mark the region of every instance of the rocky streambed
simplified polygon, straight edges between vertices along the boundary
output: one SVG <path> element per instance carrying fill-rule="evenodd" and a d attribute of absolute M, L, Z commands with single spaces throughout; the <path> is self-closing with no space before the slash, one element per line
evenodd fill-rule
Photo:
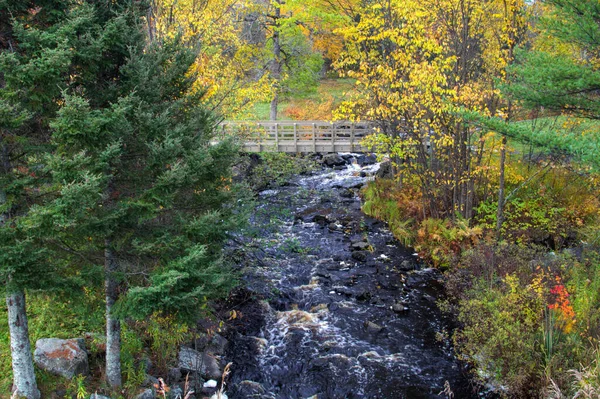
<path fill-rule="evenodd" d="M 413 253 L 400 245 L 382 223 L 362 214 L 357 190 L 378 172 L 380 166 L 368 158 L 333 154 L 326 160 L 330 167 L 309 176 L 296 176 L 287 186 L 260 192 L 252 222 L 253 227 L 238 248 L 244 281 L 240 290 L 223 307 L 223 311 L 233 311 L 227 332 L 229 344 L 224 358 L 233 364 L 226 390 L 229 398 L 289 399 L 304 398 L 448 398 L 475 398 L 463 365 L 454 357 L 448 336 L 452 323 L 437 309 L 436 302 L 442 294 L 439 272 L 422 267 Z"/>

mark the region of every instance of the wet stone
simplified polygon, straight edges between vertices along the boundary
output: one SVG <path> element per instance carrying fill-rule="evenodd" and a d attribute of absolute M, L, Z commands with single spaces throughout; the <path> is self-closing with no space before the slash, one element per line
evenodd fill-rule
<path fill-rule="evenodd" d="M 345 198 L 353 198 L 355 194 L 354 193 L 351 189 L 345 189 L 340 192 L 340 197 Z"/>
<path fill-rule="evenodd" d="M 403 305 L 404 304 L 397 303 L 393 305 L 392 304 L 391 309 L 396 313 L 403 313 L 409 310 L 408 309 L 408 308 Z"/>
<path fill-rule="evenodd" d="M 368 320 L 365 324 L 366 331 L 372 334 L 377 334 L 381 332 L 381 331 L 385 328 L 373 322 L 369 321 Z"/>
<path fill-rule="evenodd" d="M 353 250 L 357 250 L 360 251 L 365 250 L 370 247 L 370 244 L 367 242 L 363 241 L 359 241 L 359 242 L 352 243 L 351 247 L 352 247 Z"/>
<path fill-rule="evenodd" d="M 264 388 L 260 383 L 248 380 L 240 382 L 237 387 L 237 397 L 244 398 L 253 398 L 260 397 L 266 392 Z"/>
<path fill-rule="evenodd" d="M 351 257 L 352 255 L 352 258 L 360 262 L 364 262 L 367 260 L 368 252 L 366 251 L 353 251 Z"/>
<path fill-rule="evenodd" d="M 345 165 L 347 161 L 341 156 L 336 153 L 332 153 L 334 154 L 328 154 L 324 156 L 322 161 L 324 165 L 328 166 L 329 167 L 339 167 Z"/>
<path fill-rule="evenodd" d="M 372 296 L 371 292 L 367 290 L 363 290 L 365 291 L 359 291 L 356 295 L 356 299 L 360 301 L 368 301 Z"/>
<path fill-rule="evenodd" d="M 405 260 L 400 264 L 399 269 L 403 271 L 408 271 L 416 269 L 415 264 L 412 262 L 408 260 Z"/>

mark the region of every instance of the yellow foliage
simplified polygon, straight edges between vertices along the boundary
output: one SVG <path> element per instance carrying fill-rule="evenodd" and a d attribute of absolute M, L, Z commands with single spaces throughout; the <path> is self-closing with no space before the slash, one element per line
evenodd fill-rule
<path fill-rule="evenodd" d="M 256 60 L 264 58 L 261 47 L 243 39 L 244 23 L 238 23 L 257 8 L 255 2 L 240 0 L 157 0 L 153 8 L 153 24 L 158 37 L 173 37 L 180 34 L 189 46 L 199 49 L 195 70 L 199 75 L 195 89 L 206 92 L 205 97 L 207 106 L 227 118 L 232 118 L 242 113 L 258 102 L 271 100 L 272 94 L 272 81 L 268 73 L 256 69 Z M 250 76 L 249 72 L 255 70 L 257 77 Z"/>

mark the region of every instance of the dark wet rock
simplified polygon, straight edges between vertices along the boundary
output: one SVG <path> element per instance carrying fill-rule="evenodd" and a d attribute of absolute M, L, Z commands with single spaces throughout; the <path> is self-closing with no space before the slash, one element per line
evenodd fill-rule
<path fill-rule="evenodd" d="M 328 224 L 329 222 L 327 215 L 323 215 L 319 214 L 318 215 L 314 215 L 310 220 L 312 220 L 310 221 L 316 223 L 322 227 Z"/>
<path fill-rule="evenodd" d="M 227 345 L 229 344 L 228 340 L 219 334 L 214 334 L 211 338 L 206 348 L 206 352 L 210 354 L 219 356 L 223 355 L 226 351 Z"/>
<path fill-rule="evenodd" d="M 385 328 L 373 322 L 369 321 L 368 321 L 366 322 L 365 323 L 365 327 L 367 331 L 368 332 L 372 334 L 377 334 L 381 332 L 381 331 Z"/>
<path fill-rule="evenodd" d="M 364 262 L 366 261 L 368 256 L 368 252 L 366 251 L 353 251 L 351 255 L 353 259 L 354 259 L 360 262 Z"/>
<path fill-rule="evenodd" d="M 334 231 L 335 231 L 339 230 L 340 226 L 335 222 L 331 222 L 328 226 L 329 230 Z"/>
<path fill-rule="evenodd" d="M 377 162 L 377 158 L 375 154 L 367 154 L 369 155 L 361 154 L 357 159 L 357 164 L 361 166 L 373 165 Z"/>
<path fill-rule="evenodd" d="M 362 251 L 367 250 L 370 246 L 371 245 L 367 242 L 363 241 L 359 241 L 351 244 L 352 249 L 356 251 Z"/>
<path fill-rule="evenodd" d="M 294 215 L 294 221 L 301 221 L 307 223 L 316 223 L 322 226 L 327 225 L 330 221 L 328 215 L 329 214 L 328 210 L 324 209 L 320 207 L 311 207 L 298 212 Z"/>
<path fill-rule="evenodd" d="M 398 303 L 391 305 L 391 309 L 396 313 L 403 313 L 409 310 L 408 309 L 408 308 L 402 304 Z"/>
<path fill-rule="evenodd" d="M 322 162 L 325 165 L 329 167 L 342 166 L 346 164 L 346 160 L 343 157 L 336 153 L 331 153 L 333 154 L 327 154 L 323 157 Z"/>
<path fill-rule="evenodd" d="M 346 170 L 346 166 L 344 165 L 342 166 L 334 166 L 333 169 L 337 171 L 341 171 Z"/>
<path fill-rule="evenodd" d="M 340 196 L 343 198 L 354 198 L 355 194 L 354 193 L 351 189 L 344 189 L 340 192 Z"/>
<path fill-rule="evenodd" d="M 252 398 L 259 397 L 264 394 L 266 391 L 263 386 L 259 383 L 252 381 L 246 380 L 240 382 L 237 387 L 236 397 L 245 398 Z"/>
<path fill-rule="evenodd" d="M 426 294 L 423 294 L 421 298 L 424 301 L 435 302 L 436 300 L 435 298 L 430 295 Z"/>
<path fill-rule="evenodd" d="M 356 299 L 360 301 L 368 301 L 372 296 L 371 292 L 367 290 L 361 290 L 363 291 L 358 291 L 358 293 L 356 295 Z"/>
<path fill-rule="evenodd" d="M 340 154 L 340 155 L 343 159 L 347 161 L 350 161 L 355 158 L 354 157 L 352 154 L 344 153 L 345 154 Z"/>
<path fill-rule="evenodd" d="M 315 275 L 318 277 L 326 279 L 329 279 L 331 276 L 331 274 L 323 271 L 317 271 Z"/>
<path fill-rule="evenodd" d="M 152 387 L 159 382 L 157 378 L 153 376 L 147 374 L 145 379 L 143 383 L 142 382 L 142 387 L 147 387 L 151 388 Z"/>
<path fill-rule="evenodd" d="M 405 260 L 400 264 L 399 269 L 403 271 L 408 271 L 416 269 L 415 264 L 415 263 L 408 260 Z"/>
<path fill-rule="evenodd" d="M 349 287 L 336 287 L 335 290 L 338 293 L 344 295 L 348 297 L 352 297 L 356 295 L 356 291 Z"/>
<path fill-rule="evenodd" d="M 71 378 L 77 375 L 87 375 L 89 372 L 88 355 L 85 346 L 84 339 L 68 339 L 46 338 L 37 340 L 34 355 L 34 359 L 37 366 L 53 374 L 59 375 L 67 378 Z"/>
<path fill-rule="evenodd" d="M 376 177 L 379 178 L 389 179 L 393 178 L 393 172 L 392 165 L 390 161 L 386 161 L 381 163 L 380 167 L 376 174 Z"/>
<path fill-rule="evenodd" d="M 181 369 L 177 367 L 173 368 L 170 368 L 168 371 L 167 378 L 167 382 L 168 384 L 172 384 L 177 382 L 181 379 L 183 374 Z"/>
<path fill-rule="evenodd" d="M 233 178 L 234 182 L 239 183 L 247 180 L 252 173 L 255 168 L 262 163 L 262 160 L 258 154 L 254 153 L 251 153 L 246 156 L 241 157 L 241 159 L 239 163 L 233 167 Z"/>
<path fill-rule="evenodd" d="M 423 287 L 426 283 L 426 279 L 423 275 L 413 274 L 412 274 L 407 277 L 406 282 L 406 286 L 410 288 Z"/>
<path fill-rule="evenodd" d="M 334 311 L 338 309 L 339 309 L 339 305 L 338 304 L 334 302 L 334 303 L 329 304 L 328 308 L 330 311 Z"/>
<path fill-rule="evenodd" d="M 366 179 L 361 177 L 356 176 L 352 176 L 343 180 L 335 182 L 332 186 L 333 188 L 348 189 L 359 189 L 363 187 L 366 183 Z"/>

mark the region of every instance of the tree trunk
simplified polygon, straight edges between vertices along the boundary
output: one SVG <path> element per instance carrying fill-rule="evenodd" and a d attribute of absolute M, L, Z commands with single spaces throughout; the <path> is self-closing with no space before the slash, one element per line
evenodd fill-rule
<path fill-rule="evenodd" d="M 8 320 L 10 335 L 11 354 L 13 375 L 13 390 L 17 393 L 13 396 L 20 398 L 37 399 L 41 397 L 40 392 L 37 387 L 34 370 L 33 361 L 29 337 L 25 298 L 25 293 L 20 290 L 7 295 L 6 300 L 8 311 Z"/>
<path fill-rule="evenodd" d="M 105 284 L 106 306 L 106 379 L 111 388 L 118 388 L 122 385 L 121 374 L 121 366 L 120 359 L 121 339 L 120 335 L 121 331 L 120 321 L 113 317 L 112 311 L 115 303 L 118 298 L 118 282 L 115 275 L 118 265 L 112 247 L 112 243 L 110 239 L 105 240 Z"/>
<path fill-rule="evenodd" d="M 282 67 L 281 56 L 281 48 L 279 26 L 279 20 L 281 16 L 280 1 L 275 1 L 274 19 L 273 28 L 273 59 L 271 67 L 271 73 L 272 77 L 275 81 L 275 88 L 273 97 L 270 106 L 270 120 L 274 121 L 277 120 L 278 108 L 281 84 L 281 71 Z"/>
<path fill-rule="evenodd" d="M 500 168 L 499 187 L 498 196 L 497 219 L 496 230 L 496 235 L 498 242 L 501 238 L 501 230 L 504 218 L 505 192 L 505 174 L 506 152 L 507 139 L 506 136 L 503 136 L 502 141 L 501 151 Z"/>

